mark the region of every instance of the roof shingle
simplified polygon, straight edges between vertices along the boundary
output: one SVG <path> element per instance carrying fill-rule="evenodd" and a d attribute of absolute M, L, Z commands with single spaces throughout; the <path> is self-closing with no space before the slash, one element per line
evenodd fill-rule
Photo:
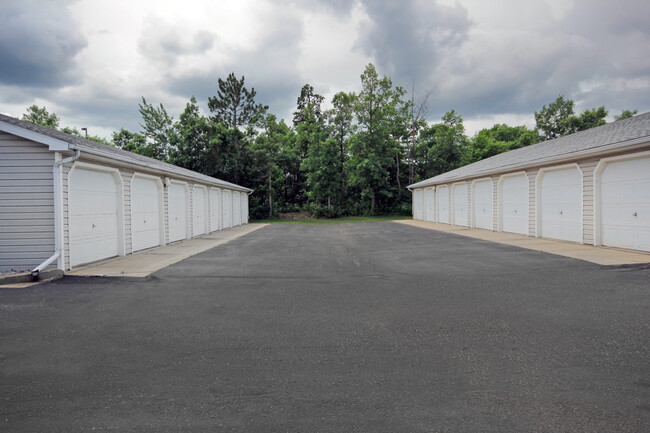
<path fill-rule="evenodd" d="M 475 177 L 512 170 L 530 165 L 542 164 L 570 158 L 574 156 L 586 156 L 608 150 L 612 150 L 645 139 L 650 142 L 650 112 L 649 112 L 580 132 L 506 152 L 485 159 L 410 185 L 409 188 L 414 188 L 445 183 L 456 180 Z"/>
<path fill-rule="evenodd" d="M 190 178 L 207 183 L 221 186 L 237 190 L 252 191 L 248 188 L 241 186 L 167 163 L 159 160 L 134 153 L 121 149 L 76 136 L 21 120 L 7 115 L 0 114 L 0 121 L 13 125 L 53 138 L 66 142 L 81 151 L 93 152 L 97 152 L 116 160 L 146 167 L 150 169 L 158 170 L 172 174 Z"/>

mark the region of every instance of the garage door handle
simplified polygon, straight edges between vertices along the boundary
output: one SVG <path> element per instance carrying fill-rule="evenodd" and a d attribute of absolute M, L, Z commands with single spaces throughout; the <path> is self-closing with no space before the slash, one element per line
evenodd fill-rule
<path fill-rule="evenodd" d="M 97 226 L 94 224 L 92 224 L 92 228 L 95 228 Z"/>
<path fill-rule="evenodd" d="M 636 212 L 632 214 L 634 215 L 632 216 L 637 217 L 637 213 Z"/>
<path fill-rule="evenodd" d="M 560 211 L 560 215 L 564 214 L 562 213 L 564 212 Z"/>

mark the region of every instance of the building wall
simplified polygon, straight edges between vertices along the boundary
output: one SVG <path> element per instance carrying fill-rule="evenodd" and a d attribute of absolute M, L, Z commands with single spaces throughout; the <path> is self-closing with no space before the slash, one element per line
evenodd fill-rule
<path fill-rule="evenodd" d="M 134 176 L 135 170 L 123 167 L 118 167 L 123 183 L 123 195 L 124 201 L 123 205 L 124 213 L 123 217 L 124 225 L 124 251 L 127 255 L 133 253 L 132 242 L 131 203 L 131 184 Z M 63 170 L 63 187 L 64 239 L 65 249 L 64 257 L 65 269 L 70 269 L 70 260 L 69 256 L 70 246 L 69 231 L 68 208 L 68 183 L 70 171 L 74 163 L 69 163 L 64 165 Z M 209 192 L 210 185 L 194 182 L 189 182 L 183 179 L 178 179 L 172 176 L 144 170 L 137 170 L 138 173 L 159 177 L 162 181 L 167 177 L 171 179 L 186 182 L 188 186 L 188 207 L 189 229 L 188 238 L 192 235 L 195 216 L 193 213 L 194 185 L 205 186 Z M 168 187 L 163 187 L 164 231 L 164 244 L 169 244 L 169 214 Z M 114 167 L 116 166 L 101 162 L 98 162 L 88 158 L 84 158 L 82 152 L 82 157 L 77 161 L 104 167 Z M 205 205 L 208 210 L 208 219 L 210 214 L 209 211 L 210 202 L 208 193 Z M 51 247 L 50 253 L 47 257 L 52 254 L 53 246 Z M 220 192 L 220 196 L 223 189 L 217 188 Z M 231 198 L 231 207 L 234 205 Z M 207 229 L 209 230 L 209 219 Z"/>
<path fill-rule="evenodd" d="M 35 143 L 0 131 L 0 271 L 16 270 L 20 271 L 33 269 L 54 254 L 55 247 L 54 230 L 54 187 L 53 176 L 54 154 L 44 145 Z"/>
<path fill-rule="evenodd" d="M 600 159 L 594 158 L 580 162 L 579 166 L 583 173 L 583 243 L 593 245 L 594 243 L 594 216 L 595 209 L 594 196 L 595 192 L 594 185 L 594 170 Z"/>
<path fill-rule="evenodd" d="M 639 153 L 650 150 L 650 144 L 646 144 L 634 150 L 614 152 L 602 157 L 590 157 L 576 161 L 583 175 L 583 190 L 582 194 L 583 204 L 582 210 L 583 214 L 582 243 L 589 245 L 594 245 L 595 239 L 595 197 L 594 174 L 596 168 L 601 159 L 614 156 Z M 537 188 L 536 181 L 540 168 L 546 168 L 568 164 L 563 162 L 558 164 L 549 164 L 542 167 L 531 168 L 525 170 L 529 184 L 529 236 L 536 236 L 537 224 Z M 452 207 L 453 199 L 452 185 L 466 182 L 468 186 L 468 221 L 473 225 L 472 214 L 472 196 L 473 192 L 471 186 L 472 181 L 478 179 L 486 179 L 487 177 L 483 175 L 461 181 L 452 181 L 436 185 L 436 195 L 438 188 L 445 186 L 449 188 L 449 208 L 452 215 L 454 211 Z M 488 177 L 492 180 L 493 196 L 493 231 L 499 231 L 499 180 L 502 175 L 520 171 L 522 169 L 513 171 L 499 173 Z M 436 222 L 440 222 L 439 215 L 436 215 Z M 453 223 L 453 216 L 449 219 Z"/>

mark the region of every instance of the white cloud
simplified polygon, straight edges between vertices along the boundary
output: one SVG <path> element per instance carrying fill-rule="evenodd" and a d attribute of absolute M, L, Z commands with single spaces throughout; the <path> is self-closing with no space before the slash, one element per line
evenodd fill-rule
<path fill-rule="evenodd" d="M 51 29 L 62 37 L 47 39 L 36 31 L 23 47 L 20 39 L 12 38 L 11 49 L 19 53 L 36 44 L 56 54 L 49 85 L 18 83 L 28 75 L 5 70 L 4 81 L 0 82 L 0 111 L 20 114 L 34 102 L 60 114 L 65 125 L 90 127 L 98 131 L 139 127 L 137 105 L 142 95 L 178 115 L 192 94 L 203 104 L 216 93 L 217 79 L 233 71 L 258 91 L 258 100 L 269 105 L 272 113 L 289 120 L 302 85 L 308 83 L 328 98 L 338 91 L 358 91 L 364 66 L 371 61 L 395 83 L 410 89 L 413 78 L 420 94 L 432 89 L 430 121 L 438 121 L 443 113 L 453 108 L 463 114 L 469 132 L 498 123 L 531 125 L 532 113 L 561 93 L 576 100 L 577 110 L 604 105 L 613 113 L 636 108 L 643 112 L 650 110 L 650 35 L 645 19 L 650 13 L 650 4 L 629 0 L 612 1 L 556 0 L 486 2 L 482 0 L 411 0 L 399 3 L 355 2 L 316 0 L 287 2 L 276 0 L 172 1 L 94 0 L 60 1 L 43 10 L 42 2 L 10 0 L 9 4 L 28 12 L 32 29 Z"/>

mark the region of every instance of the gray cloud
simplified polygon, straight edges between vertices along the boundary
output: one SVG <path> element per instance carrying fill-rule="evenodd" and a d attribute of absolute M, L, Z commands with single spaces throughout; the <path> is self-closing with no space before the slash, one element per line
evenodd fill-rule
<path fill-rule="evenodd" d="M 42 2 L 11 0 L 4 1 L 0 13 L 0 83 L 4 84 L 37 87 L 54 87 L 71 83 L 77 78 L 75 58 L 87 45 L 86 38 L 77 30 L 78 26 L 73 20 L 65 2 Z"/>
<path fill-rule="evenodd" d="M 183 31 L 172 24 L 153 18 L 148 21 L 140 36 L 138 43 L 138 49 L 139 53 L 149 60 L 163 65 L 169 67 L 173 66 L 182 56 L 195 55 L 203 54 L 212 48 L 217 40 L 217 36 L 212 32 L 205 30 L 200 30 L 193 33 Z"/>
<path fill-rule="evenodd" d="M 437 117 L 449 108 L 455 108 L 467 117 L 482 116 L 499 113 L 531 114 L 562 94 L 576 101 L 578 110 L 605 105 L 613 115 L 624 108 L 637 108 L 643 112 L 650 109 L 650 42 L 648 26 L 641 17 L 650 15 L 650 6 L 631 0 L 616 2 L 577 1 L 560 21 L 550 21 L 542 28 L 484 41 L 474 39 L 465 46 L 458 56 L 453 56 L 436 76 L 437 82 L 441 83 L 434 98 L 440 109 L 434 110 Z"/>
<path fill-rule="evenodd" d="M 395 82 L 410 86 L 412 81 L 419 83 L 429 82 L 435 69 L 449 54 L 454 52 L 467 40 L 471 24 L 466 9 L 459 4 L 452 6 L 441 5 L 430 1 L 410 0 L 402 2 L 387 2 L 365 1 L 363 5 L 371 21 L 362 26 L 359 39 L 356 43 L 357 49 L 376 60 L 377 66 L 391 76 Z"/>
<path fill-rule="evenodd" d="M 302 85 L 299 73 L 295 67 L 295 60 L 299 54 L 299 44 L 303 30 L 302 25 L 298 19 L 288 13 L 276 18 L 266 32 L 267 36 L 261 39 L 261 43 L 252 50 L 242 50 L 235 52 L 225 47 L 219 48 L 237 60 L 230 63 L 216 65 L 208 72 L 189 72 L 179 75 L 172 71 L 165 77 L 166 89 L 172 94 L 187 98 L 194 95 L 204 108 L 208 98 L 217 94 L 218 78 L 225 79 L 231 71 L 238 77 L 244 76 L 246 88 L 254 87 L 257 93 L 256 102 L 270 106 L 270 112 L 281 118 L 293 110 Z"/>

